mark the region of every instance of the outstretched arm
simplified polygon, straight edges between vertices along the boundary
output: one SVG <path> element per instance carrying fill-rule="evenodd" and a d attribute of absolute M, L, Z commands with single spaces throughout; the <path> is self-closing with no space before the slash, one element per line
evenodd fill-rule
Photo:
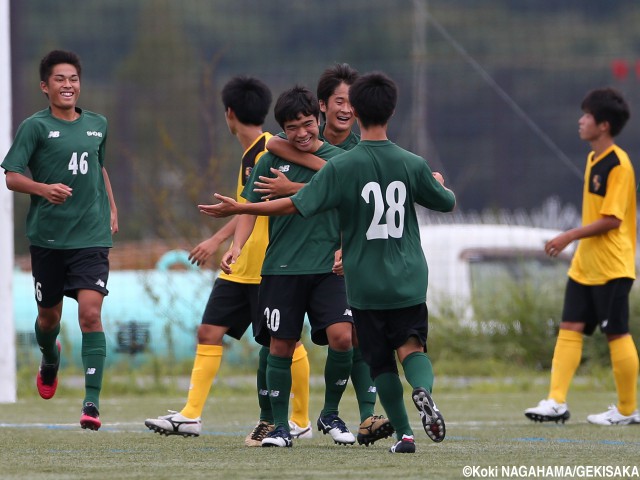
<path fill-rule="evenodd" d="M 226 197 L 216 193 L 213 197 L 221 201 L 217 204 L 205 205 L 198 205 L 198 208 L 201 213 L 218 218 L 221 218 L 236 214 L 246 214 L 272 216 L 287 215 L 299 213 L 290 198 L 285 198 L 273 200 L 267 202 L 253 203 L 240 203 L 229 197 Z"/>

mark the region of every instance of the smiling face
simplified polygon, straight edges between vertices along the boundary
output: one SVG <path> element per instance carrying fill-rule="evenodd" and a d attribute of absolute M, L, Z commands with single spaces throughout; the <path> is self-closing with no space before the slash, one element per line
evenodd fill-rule
<path fill-rule="evenodd" d="M 350 132 L 352 128 L 355 118 L 349 99 L 349 87 L 346 83 L 342 82 L 336 88 L 333 93 L 328 99 L 326 103 L 320 99 L 320 110 L 325 114 L 326 120 L 326 128 L 334 132 Z"/>
<path fill-rule="evenodd" d="M 284 131 L 290 144 L 299 150 L 303 152 L 313 153 L 319 148 L 322 142 L 319 138 L 319 126 L 318 119 L 313 115 L 300 115 L 297 119 L 284 122 Z"/>
<path fill-rule="evenodd" d="M 51 74 L 46 82 L 42 81 L 40 85 L 42 92 L 48 97 L 51 108 L 54 113 L 59 112 L 64 114 L 74 110 L 80 94 L 80 78 L 75 67 L 70 64 L 62 63 L 54 66 L 52 70 Z"/>

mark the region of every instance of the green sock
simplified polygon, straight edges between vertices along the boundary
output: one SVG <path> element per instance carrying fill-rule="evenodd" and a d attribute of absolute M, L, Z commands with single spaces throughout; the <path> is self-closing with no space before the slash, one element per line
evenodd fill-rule
<path fill-rule="evenodd" d="M 376 392 L 373 380 L 371 378 L 369 367 L 363 359 L 360 348 L 353 348 L 353 362 L 351 372 L 351 378 L 358 403 L 360 414 L 360 420 L 361 422 L 374 414 L 376 398 Z"/>
<path fill-rule="evenodd" d="M 403 435 L 414 435 L 410 426 L 408 417 L 404 402 L 403 393 L 403 387 L 399 376 L 394 373 L 384 373 L 375 378 L 375 383 L 380 401 L 391 423 L 396 431 L 397 438 L 401 440 Z"/>
<path fill-rule="evenodd" d="M 60 323 L 50 332 L 43 332 L 40 328 L 36 319 L 35 328 L 35 332 L 36 340 L 42 353 L 45 363 L 50 364 L 54 364 L 58 362 L 59 358 L 59 353 L 56 344 L 56 340 L 60 331 Z"/>
<path fill-rule="evenodd" d="M 92 402 L 99 410 L 99 398 L 102 385 L 103 374 L 106 355 L 106 340 L 104 332 L 90 332 L 82 334 L 82 342 L 81 353 L 83 365 L 85 373 L 85 398 L 83 403 Z"/>
<path fill-rule="evenodd" d="M 344 352 L 335 351 L 330 348 L 328 350 L 324 373 L 325 385 L 325 397 L 324 406 L 321 412 L 322 416 L 330 414 L 339 414 L 339 403 L 347 385 L 352 366 L 353 356 L 352 349 Z"/>
<path fill-rule="evenodd" d="M 291 371 L 292 357 L 286 358 L 280 357 L 269 354 L 267 358 L 267 363 L 266 378 L 272 410 L 273 410 L 274 424 L 276 427 L 280 426 L 284 427 L 286 431 L 289 431 L 288 417 L 289 415 L 289 404 L 292 380 Z"/>
<path fill-rule="evenodd" d="M 273 422 L 273 411 L 272 409 L 267 386 L 267 360 L 269 353 L 269 348 L 265 347 L 262 347 L 259 352 L 259 360 L 256 379 L 258 398 L 260 413 L 259 419 L 262 421 L 266 421 L 272 424 Z"/>
<path fill-rule="evenodd" d="M 406 380 L 413 388 L 422 387 L 427 389 L 431 393 L 433 388 L 434 378 L 433 368 L 429 358 L 424 352 L 414 352 L 406 357 L 402 363 Z"/>

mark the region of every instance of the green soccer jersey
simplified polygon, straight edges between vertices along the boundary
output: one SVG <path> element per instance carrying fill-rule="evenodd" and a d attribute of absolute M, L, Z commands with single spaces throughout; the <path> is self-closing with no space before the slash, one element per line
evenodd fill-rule
<path fill-rule="evenodd" d="M 357 145 L 360 141 L 360 135 L 351 131 L 345 140 L 339 144 L 335 146 L 344 150 L 350 150 Z M 326 141 L 326 138 L 323 136 L 326 124 L 322 124 L 320 127 L 319 136 L 321 140 Z"/>
<path fill-rule="evenodd" d="M 330 210 L 307 220 L 299 215 L 269 217 L 269 241 L 262 269 L 262 275 L 293 275 L 326 273 L 331 272 L 334 261 L 334 254 L 340 247 L 340 238 L 337 211 Z M 254 168 L 241 195 L 248 201 L 255 203 L 261 201 L 261 194 L 254 192 L 254 182 L 261 176 L 271 176 L 270 167 L 283 172 L 291 182 L 308 183 L 316 172 L 266 152 Z M 325 142 L 314 154 L 326 161 L 344 151 Z"/>
<path fill-rule="evenodd" d="M 34 181 L 49 184 L 61 183 L 72 188 L 72 194 L 62 205 L 54 205 L 41 196 L 32 195 L 27 218 L 27 236 L 32 246 L 58 249 L 71 249 L 91 247 L 112 247 L 110 224 L 110 206 L 102 171 L 107 133 L 107 121 L 104 116 L 79 109 L 80 117 L 74 121 L 66 121 L 53 117 L 48 108 L 28 118 L 20 125 L 14 141 L 1 166 L 5 171 L 24 174 L 28 168 Z"/>
<path fill-rule="evenodd" d="M 357 309 L 382 310 L 409 307 L 426 301 L 428 269 L 421 245 L 415 203 L 436 211 L 451 211 L 455 204 L 455 195 L 435 180 L 427 163 L 424 159 L 401 148 L 389 141 L 362 141 L 354 148 L 330 160 L 305 187 L 291 198 L 302 217 L 309 218 L 328 209 L 338 209 L 343 251 L 343 263 L 349 304 Z"/>

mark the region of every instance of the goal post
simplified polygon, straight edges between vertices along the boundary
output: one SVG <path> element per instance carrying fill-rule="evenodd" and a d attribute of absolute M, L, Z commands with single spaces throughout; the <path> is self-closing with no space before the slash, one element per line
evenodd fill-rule
<path fill-rule="evenodd" d="M 14 232 L 13 217 L 13 194 L 7 189 L 4 179 L 4 173 L 0 172 L 0 333 L 0 403 L 15 403 L 17 398 L 15 330 L 13 296 L 14 244 L 13 239 Z M 0 0 L 0 86 L 3 92 L 8 93 L 0 104 L 0 160 L 4 159 L 12 140 L 11 67 L 10 28 L 10 0 Z"/>

